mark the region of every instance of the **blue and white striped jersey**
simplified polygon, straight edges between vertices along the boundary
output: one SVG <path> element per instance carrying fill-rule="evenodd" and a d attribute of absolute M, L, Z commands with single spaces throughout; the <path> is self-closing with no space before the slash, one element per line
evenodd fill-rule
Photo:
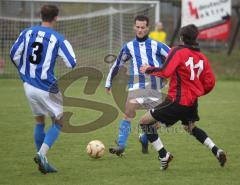
<path fill-rule="evenodd" d="M 129 68 L 130 78 L 128 84 L 128 89 L 129 91 L 137 89 L 143 89 L 147 88 L 156 89 L 161 89 L 163 86 L 163 80 L 160 78 L 140 73 L 140 69 L 141 65 L 148 65 L 157 67 L 161 67 L 163 62 L 163 58 L 166 58 L 170 49 L 167 45 L 153 40 L 148 37 L 145 41 L 141 42 L 136 39 L 132 40 L 124 45 L 115 62 L 111 68 L 107 77 L 105 88 L 111 88 L 112 82 L 113 77 L 117 74 L 119 69 L 125 62 L 129 61 Z"/>
<path fill-rule="evenodd" d="M 33 26 L 22 31 L 18 38 L 11 48 L 10 55 L 12 61 L 18 69 L 20 76 L 23 81 L 28 83 L 37 88 L 47 91 L 52 92 L 54 87 L 56 87 L 56 79 L 54 75 L 54 68 L 57 56 L 61 56 L 67 67 L 72 68 L 76 67 L 76 58 L 74 52 L 70 43 L 60 34 L 52 29 L 48 27 L 38 26 Z"/>

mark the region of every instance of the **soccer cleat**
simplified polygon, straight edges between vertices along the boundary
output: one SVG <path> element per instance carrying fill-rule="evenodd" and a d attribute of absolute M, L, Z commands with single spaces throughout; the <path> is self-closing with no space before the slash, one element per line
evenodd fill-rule
<path fill-rule="evenodd" d="M 169 162 L 173 159 L 173 157 L 168 151 L 166 155 L 164 158 L 162 158 L 158 157 L 158 158 L 160 161 L 160 169 L 162 170 L 166 170 L 168 167 Z"/>
<path fill-rule="evenodd" d="M 57 172 L 56 168 L 55 168 L 48 163 L 46 156 L 45 156 L 38 152 L 34 158 L 35 163 L 38 164 L 38 168 L 40 172 L 44 174 L 49 173 L 53 173 Z"/>
<path fill-rule="evenodd" d="M 224 167 L 225 163 L 226 163 L 227 159 L 226 155 L 223 150 L 219 149 L 217 152 L 217 155 L 216 156 L 219 162 L 221 167 Z"/>
<path fill-rule="evenodd" d="M 124 147 L 116 146 L 118 147 L 113 147 L 109 148 L 109 152 L 112 154 L 116 154 L 117 156 L 122 157 L 124 152 Z"/>
<path fill-rule="evenodd" d="M 144 143 L 141 138 L 141 134 L 139 137 L 139 142 L 141 143 L 142 147 L 142 153 L 144 154 L 148 154 L 148 142 Z"/>

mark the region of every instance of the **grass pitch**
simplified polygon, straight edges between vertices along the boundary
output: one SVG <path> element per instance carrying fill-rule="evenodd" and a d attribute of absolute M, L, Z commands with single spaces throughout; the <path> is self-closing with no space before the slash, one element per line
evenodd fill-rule
<path fill-rule="evenodd" d="M 208 149 L 200 144 L 195 139 L 184 132 L 179 123 L 169 129 L 161 129 L 160 134 L 165 146 L 174 156 L 174 160 L 170 164 L 168 171 L 160 171 L 156 153 L 150 146 L 150 153 L 147 155 L 142 155 L 140 151 L 140 145 L 137 139 L 137 121 L 143 112 L 139 111 L 135 120 L 133 121 L 132 132 L 129 139 L 125 157 L 119 158 L 106 152 L 103 158 L 95 160 L 88 157 L 85 151 L 86 146 L 89 141 L 95 139 L 99 139 L 105 144 L 106 148 L 113 145 L 118 131 L 118 123 L 122 114 L 120 112 L 117 120 L 107 126 L 89 133 L 80 134 L 80 133 L 71 134 L 67 133 L 62 133 L 59 139 L 48 154 L 48 158 L 51 164 L 55 165 L 59 171 L 58 173 L 44 175 L 40 174 L 32 159 L 35 153 L 33 138 L 33 134 L 34 124 L 28 104 L 24 95 L 22 84 L 19 80 L 9 80 L 0 79 L 0 86 L 0 159 L 1 163 L 0 174 L 0 184 L 7 185 L 72 185 L 117 185 L 121 184 L 126 185 L 153 185 L 157 184 L 168 185 L 235 185 L 239 185 L 239 178 L 240 164 L 239 159 L 240 123 L 239 125 L 240 116 L 239 112 L 240 108 L 240 81 L 218 81 L 216 87 L 213 92 L 205 97 L 200 99 L 199 104 L 199 112 L 201 119 L 198 125 L 205 130 L 214 141 L 218 145 L 226 151 L 228 159 L 225 167 L 221 168 L 216 160 Z M 112 98 L 104 93 L 104 88 L 98 87 L 96 95 L 84 95 L 81 87 L 85 84 L 83 80 L 74 84 L 66 93 L 69 96 L 78 97 L 97 100 L 98 102 L 109 103 L 116 106 Z M 89 110 L 81 108 L 65 108 L 74 112 L 74 115 L 72 119 L 74 123 L 86 123 L 94 120 L 102 114 L 93 110 Z"/>

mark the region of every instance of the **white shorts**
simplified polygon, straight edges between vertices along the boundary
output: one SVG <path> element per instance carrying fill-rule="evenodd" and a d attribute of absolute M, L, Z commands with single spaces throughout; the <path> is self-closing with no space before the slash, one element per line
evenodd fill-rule
<path fill-rule="evenodd" d="M 27 98 L 31 108 L 34 116 L 39 116 L 48 115 L 55 118 L 56 119 L 60 119 L 63 115 L 63 101 L 62 94 L 59 92 L 56 94 L 45 91 L 35 87 L 25 82 L 24 85 L 25 94 Z"/>
<path fill-rule="evenodd" d="M 131 103 L 137 103 L 141 105 L 146 108 L 151 109 L 156 106 L 160 104 L 165 98 L 164 94 L 159 90 L 151 89 L 138 89 L 130 91 L 128 93 L 127 101 L 129 101 Z"/>

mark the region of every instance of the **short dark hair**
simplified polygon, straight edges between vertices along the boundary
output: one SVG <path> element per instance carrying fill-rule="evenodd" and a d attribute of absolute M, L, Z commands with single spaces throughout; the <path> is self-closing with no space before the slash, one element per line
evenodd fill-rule
<path fill-rule="evenodd" d="M 143 15 L 137 15 L 134 19 L 134 23 L 136 23 L 136 21 L 146 21 L 148 27 L 149 23 L 149 18 L 147 16 Z"/>
<path fill-rule="evenodd" d="M 197 26 L 194 25 L 194 24 L 191 24 L 187 25 L 181 28 L 180 32 L 180 36 L 182 39 L 182 40 L 185 44 L 192 45 L 198 45 L 197 41 L 196 40 L 199 33 L 199 31 L 197 27 Z"/>
<path fill-rule="evenodd" d="M 41 8 L 41 15 L 42 21 L 48 22 L 52 22 L 54 19 L 54 17 L 58 16 L 59 10 L 57 7 L 58 6 L 52 5 L 43 5 Z"/>

